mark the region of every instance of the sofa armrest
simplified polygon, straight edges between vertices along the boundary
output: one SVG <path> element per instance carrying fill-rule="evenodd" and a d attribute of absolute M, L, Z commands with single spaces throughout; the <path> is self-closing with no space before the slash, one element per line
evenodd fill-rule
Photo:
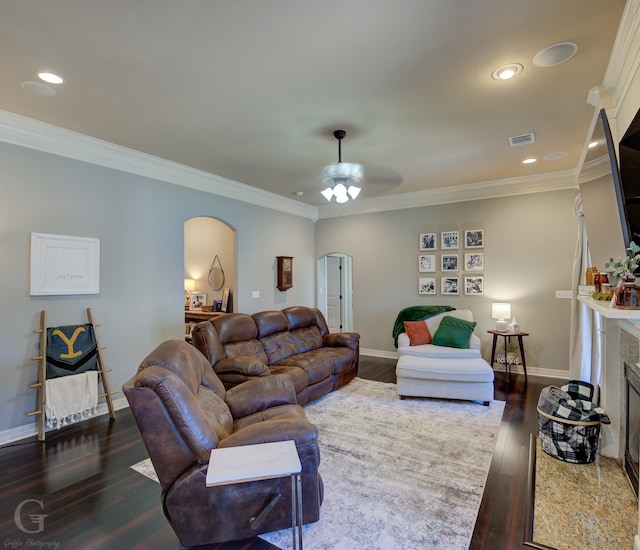
<path fill-rule="evenodd" d="M 240 356 L 236 357 L 226 358 L 216 362 L 213 368 L 218 375 L 225 375 L 229 374 L 242 375 L 249 377 L 257 377 L 266 376 L 270 374 L 268 367 L 261 361 L 255 357 L 245 356 Z"/>
<path fill-rule="evenodd" d="M 481 341 L 479 337 L 474 333 L 472 333 L 469 343 L 468 348 L 471 349 L 481 350 Z"/>
<path fill-rule="evenodd" d="M 348 347 L 354 350 L 358 350 L 360 337 L 359 333 L 347 332 L 341 333 L 332 333 L 326 334 L 323 338 L 323 346 L 328 347 Z"/>
<path fill-rule="evenodd" d="M 398 350 L 403 347 L 410 347 L 410 341 L 409 337 L 406 332 L 403 332 L 398 335 L 397 340 L 397 346 Z"/>
<path fill-rule="evenodd" d="M 230 389 L 226 393 L 225 400 L 235 420 L 263 410 L 280 405 L 297 403 L 295 389 L 287 374 L 281 374 L 251 379 Z"/>
<path fill-rule="evenodd" d="M 407 348 L 411 347 L 409 338 L 406 333 L 402 333 L 398 335 L 398 352 L 403 348 Z M 468 349 L 481 350 L 481 341 L 476 333 L 472 333 L 469 340 Z"/>

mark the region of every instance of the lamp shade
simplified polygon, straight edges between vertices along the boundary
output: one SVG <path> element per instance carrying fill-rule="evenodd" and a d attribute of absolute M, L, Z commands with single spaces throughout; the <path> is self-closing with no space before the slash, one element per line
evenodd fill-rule
<path fill-rule="evenodd" d="M 184 290 L 188 292 L 192 292 L 195 291 L 195 280 L 193 279 L 184 279 Z"/>
<path fill-rule="evenodd" d="M 509 303 L 492 303 L 492 317 L 497 319 L 496 324 L 496 330 L 501 331 L 505 331 L 508 329 L 508 325 L 506 319 L 510 318 L 511 314 L 510 305 Z"/>
<path fill-rule="evenodd" d="M 511 316 L 510 303 L 492 303 L 492 318 L 503 320 L 510 318 Z"/>

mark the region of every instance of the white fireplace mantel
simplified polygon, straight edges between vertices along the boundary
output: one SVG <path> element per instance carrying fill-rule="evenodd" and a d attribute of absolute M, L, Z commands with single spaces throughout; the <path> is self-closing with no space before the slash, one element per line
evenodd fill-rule
<path fill-rule="evenodd" d="M 600 366 L 600 403 L 611 420 L 611 424 L 601 426 L 602 437 L 600 448 L 601 455 L 621 460 L 625 457 L 623 453 L 622 414 L 622 397 L 624 390 L 624 373 L 620 351 L 620 329 L 625 330 L 640 340 L 640 309 L 624 309 L 611 307 L 610 303 L 595 300 L 589 296 L 578 296 L 578 301 L 590 308 L 602 317 L 600 339 L 601 345 Z"/>

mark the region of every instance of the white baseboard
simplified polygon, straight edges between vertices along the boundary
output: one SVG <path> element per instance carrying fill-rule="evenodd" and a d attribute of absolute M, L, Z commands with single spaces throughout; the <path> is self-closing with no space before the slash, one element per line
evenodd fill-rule
<path fill-rule="evenodd" d="M 634 550 L 640 550 L 640 537 L 639 535 L 635 535 L 634 540 Z"/>
<path fill-rule="evenodd" d="M 527 367 L 527 375 L 546 377 L 556 378 L 564 380 L 570 379 L 570 374 L 568 370 L 547 369 L 535 367 Z M 390 351 L 361 348 L 360 355 L 393 359 L 397 359 L 398 356 L 396 351 Z M 521 365 L 513 365 L 510 370 L 514 373 L 524 374 L 524 370 Z M 495 365 L 494 368 L 497 372 L 505 372 L 505 367 L 502 365 Z"/>
<path fill-rule="evenodd" d="M 397 356 L 397 351 L 389 351 L 369 349 L 360 348 L 360 354 L 363 355 L 377 357 L 388 358 L 393 359 L 397 359 L 398 355 Z"/>
<path fill-rule="evenodd" d="M 37 428 L 35 423 L 32 423 L 0 432 L 0 446 L 15 442 L 24 439 L 36 436 L 37 434 Z M 117 410 L 129 407 L 128 402 L 124 396 L 113 400 L 114 409 Z M 106 401 L 98 404 L 98 410 L 96 416 L 100 416 L 109 413 Z M 57 431 L 54 429 L 47 429 L 46 432 L 48 433 Z"/>

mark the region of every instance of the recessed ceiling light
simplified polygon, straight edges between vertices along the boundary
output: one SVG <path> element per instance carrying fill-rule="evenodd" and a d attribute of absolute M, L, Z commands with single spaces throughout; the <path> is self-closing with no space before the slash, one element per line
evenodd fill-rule
<path fill-rule="evenodd" d="M 22 88 L 38 95 L 45 96 L 52 96 L 56 94 L 56 91 L 51 87 L 45 84 L 37 82 L 30 81 L 26 81 L 21 84 Z"/>
<path fill-rule="evenodd" d="M 62 84 L 64 81 L 64 79 L 57 75 L 53 73 L 45 72 L 41 72 L 37 74 L 39 78 L 44 81 L 51 84 Z"/>
<path fill-rule="evenodd" d="M 524 164 L 531 164 L 536 162 L 538 160 L 535 158 L 528 158 L 524 160 L 521 162 Z"/>
<path fill-rule="evenodd" d="M 504 65 L 494 70 L 492 74 L 492 78 L 496 80 L 507 80 L 512 78 L 516 76 L 522 72 L 523 66 L 514 62 L 513 64 Z"/>
<path fill-rule="evenodd" d="M 574 56 L 578 48 L 576 44 L 572 42 L 561 42 L 547 47 L 536 54 L 533 59 L 534 66 L 543 67 L 548 67 L 557 65 L 562 63 Z"/>
<path fill-rule="evenodd" d="M 565 152 L 553 152 L 555 153 L 550 153 L 544 156 L 543 159 L 548 161 L 551 160 L 559 160 L 563 159 L 567 157 L 567 153 Z"/>
<path fill-rule="evenodd" d="M 598 146 L 599 142 L 598 141 L 594 141 L 590 143 L 589 142 L 588 148 L 591 149 L 597 146 Z"/>

